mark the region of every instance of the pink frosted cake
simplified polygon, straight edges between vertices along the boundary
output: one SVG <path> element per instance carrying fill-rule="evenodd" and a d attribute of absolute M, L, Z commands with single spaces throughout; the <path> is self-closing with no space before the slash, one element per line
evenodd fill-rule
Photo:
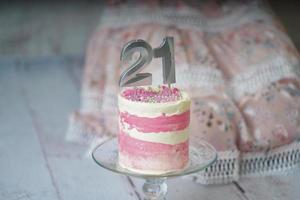
<path fill-rule="evenodd" d="M 119 111 L 119 165 L 124 168 L 134 171 L 144 173 L 159 174 L 179 170 L 184 168 L 188 162 L 189 148 L 188 137 L 188 133 L 190 118 L 190 98 L 186 93 L 176 88 L 170 88 L 163 86 L 161 87 L 148 87 L 128 88 L 122 91 L 118 97 Z"/>

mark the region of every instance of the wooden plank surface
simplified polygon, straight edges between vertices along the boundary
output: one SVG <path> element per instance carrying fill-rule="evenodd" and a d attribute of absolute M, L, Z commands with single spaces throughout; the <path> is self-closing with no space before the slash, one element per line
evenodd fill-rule
<path fill-rule="evenodd" d="M 87 147 L 69 143 L 64 140 L 67 127 L 67 116 L 75 109 L 79 107 L 79 90 L 83 59 L 74 57 L 59 57 L 50 59 L 38 58 L 33 61 L 29 59 L 10 59 L 0 62 L 0 126 L 0 199 L 42 199 L 66 200 L 87 199 L 129 199 L 138 200 L 143 198 L 141 188 L 143 181 L 139 179 L 131 178 L 114 174 L 99 167 L 90 159 L 83 156 Z M 168 181 L 169 188 L 168 199 L 189 199 L 193 200 L 200 199 L 214 200 L 223 199 L 241 200 L 280 199 L 295 200 L 300 199 L 298 187 L 300 183 L 299 171 L 293 175 L 273 176 L 262 178 L 247 178 L 233 184 L 209 186 L 202 186 L 187 179 L 177 178 Z"/>
<path fill-rule="evenodd" d="M 18 86 L 18 82 L 14 67 L 10 63 L 6 63 L 8 66 L 0 66 L 0 142 L 0 199 L 6 200 L 21 199 L 29 199 L 36 200 L 43 199 L 56 200 L 60 199 L 56 190 L 56 186 L 52 176 L 48 161 L 45 158 L 43 148 L 40 144 L 40 139 L 35 130 L 32 123 L 32 119 L 26 109 L 25 103 L 22 99 L 21 92 Z"/>
<path fill-rule="evenodd" d="M 287 174 L 283 174 L 276 176 L 257 177 L 253 177 L 245 178 L 239 181 L 239 184 L 244 192 L 245 196 L 249 199 L 262 200 L 268 199 L 279 200 L 300 200 L 300 192 L 299 188 L 300 184 L 300 170 L 299 168 Z"/>
<path fill-rule="evenodd" d="M 27 115 L 32 128 L 31 132 L 35 132 L 39 139 L 38 144 L 44 150 L 35 150 L 37 153 L 42 154 L 42 158 L 47 161 L 48 172 L 45 175 L 45 179 L 51 175 L 56 189 L 57 199 L 137 199 L 128 181 L 122 177 L 111 173 L 98 167 L 93 161 L 82 156 L 86 147 L 71 144 L 64 141 L 65 133 L 67 125 L 67 117 L 73 109 L 79 106 L 79 93 L 74 86 L 66 72 L 66 68 L 58 66 L 54 67 L 55 63 L 37 61 L 35 64 L 28 66 L 26 62 L 19 62 L 18 67 L 11 67 L 10 70 L 15 70 L 13 74 L 17 78 L 13 79 L 7 78 L 2 80 L 7 85 L 14 84 L 18 85 L 18 88 L 8 88 L 6 91 L 12 90 L 20 95 L 12 98 L 18 99 L 23 103 L 15 102 L 10 98 L 2 104 L 1 109 L 8 106 L 10 102 L 21 107 Z M 25 134 L 21 134 L 14 124 L 15 120 L 10 119 L 7 123 L 13 128 L 11 135 L 15 137 L 13 141 L 17 147 L 20 141 L 28 140 L 29 143 L 34 140 L 27 138 Z M 26 188 L 25 183 L 28 182 L 38 190 L 43 189 L 38 180 L 34 179 L 35 170 L 22 182 L 20 182 L 20 192 Z M 36 162 L 41 162 L 29 154 L 27 156 L 17 155 L 9 155 L 14 165 L 13 169 L 18 170 L 22 169 L 22 165 L 18 165 L 18 161 L 26 160 L 28 157 Z M 17 179 L 14 174 L 14 170 L 7 168 L 7 171 L 1 170 L 0 177 L 5 176 L 5 172 L 10 171 L 10 175 Z M 7 77 L 6 66 L 1 66 L 1 77 Z M 10 192 L 2 191 L 7 197 L 14 199 Z M 8 183 L 10 177 L 4 177 L 7 179 L 2 179 L 4 185 Z M 12 183 L 6 187 L 9 189 L 16 190 Z M 23 126 L 19 129 L 26 130 L 28 126 Z M 18 120 L 23 121 L 23 116 L 21 115 Z M 3 152 L 8 152 L 10 149 L 3 149 Z M 7 109 L 3 116 L 11 110 Z M 7 139 L 1 138 L 2 142 Z M 28 167 L 32 167 L 29 162 Z M 40 163 L 42 166 L 47 164 Z M 38 178 L 44 178 L 42 175 Z"/>

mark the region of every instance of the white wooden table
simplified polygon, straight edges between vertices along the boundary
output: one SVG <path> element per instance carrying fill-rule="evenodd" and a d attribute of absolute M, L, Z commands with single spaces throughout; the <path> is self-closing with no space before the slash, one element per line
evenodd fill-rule
<path fill-rule="evenodd" d="M 79 92 L 83 58 L 73 58 L 56 57 L 54 58 L 37 58 L 33 60 L 4 59 L 0 60 L 0 199 L 7 200 L 25 199 L 30 200 L 119 200 L 142 200 L 142 194 L 141 190 L 142 180 L 136 179 L 114 174 L 99 167 L 89 158 L 82 156 L 87 147 L 80 146 L 66 142 L 64 138 L 67 126 L 67 119 L 70 112 L 79 107 Z M 181 178 L 168 180 L 169 188 L 168 199 L 177 200 L 187 199 L 196 200 L 264 200 L 269 199 L 300 200 L 300 169 L 297 172 L 291 175 L 273 176 L 262 178 L 248 178 L 232 184 L 211 186 L 203 186 Z"/>

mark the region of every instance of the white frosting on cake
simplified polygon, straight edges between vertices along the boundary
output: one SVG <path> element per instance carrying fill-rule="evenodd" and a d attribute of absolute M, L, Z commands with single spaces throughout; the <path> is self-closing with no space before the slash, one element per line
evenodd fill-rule
<path fill-rule="evenodd" d="M 132 115 L 135 115 L 141 117 L 155 117 L 162 116 L 160 115 L 164 114 L 167 116 L 179 114 L 183 113 L 188 110 L 189 110 L 191 101 L 187 93 L 181 91 L 182 98 L 180 100 L 169 102 L 158 103 L 140 102 L 132 101 L 125 98 L 120 95 L 118 97 L 119 112 L 127 112 Z"/>
<path fill-rule="evenodd" d="M 189 133 L 189 127 L 188 127 L 185 129 L 179 131 L 161 132 L 153 132 L 147 133 L 141 132 L 134 128 L 129 128 L 129 124 L 128 126 L 124 121 L 123 124 L 123 129 L 127 135 L 128 134 L 130 137 L 144 141 L 150 142 L 154 142 L 158 143 L 174 145 L 174 144 L 178 144 L 184 142 L 188 139 Z M 120 122 L 119 126 L 121 127 L 122 125 Z"/>

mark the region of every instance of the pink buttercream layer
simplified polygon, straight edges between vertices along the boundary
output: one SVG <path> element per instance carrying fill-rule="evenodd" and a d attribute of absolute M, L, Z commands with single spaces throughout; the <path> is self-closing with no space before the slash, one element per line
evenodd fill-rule
<path fill-rule="evenodd" d="M 149 142 L 142 141 L 131 137 L 125 133 L 120 132 L 119 137 L 119 159 L 120 165 L 130 168 L 141 170 L 146 170 L 169 171 L 178 170 L 184 168 L 188 162 L 189 154 L 189 146 L 188 141 L 178 144 L 172 145 L 164 144 Z"/>
<path fill-rule="evenodd" d="M 189 110 L 179 115 L 174 115 L 170 116 L 162 115 L 158 117 L 151 118 L 147 117 L 141 117 L 134 115 L 132 115 L 126 112 L 120 112 L 120 122 L 122 123 L 126 122 L 125 123 L 129 125 L 129 128 L 134 128 L 141 132 L 147 133 L 148 132 L 154 132 L 159 133 L 157 132 L 177 131 L 182 130 L 188 127 L 190 120 L 190 112 Z"/>
<path fill-rule="evenodd" d="M 160 154 L 169 154 L 171 155 L 175 153 L 179 152 L 183 154 L 188 154 L 188 140 L 182 143 L 176 144 L 174 145 L 150 142 L 139 140 L 131 137 L 127 134 L 121 131 L 118 136 L 119 142 L 119 151 L 127 153 L 133 156 L 141 156 L 145 158 L 149 156 L 156 156 Z"/>

